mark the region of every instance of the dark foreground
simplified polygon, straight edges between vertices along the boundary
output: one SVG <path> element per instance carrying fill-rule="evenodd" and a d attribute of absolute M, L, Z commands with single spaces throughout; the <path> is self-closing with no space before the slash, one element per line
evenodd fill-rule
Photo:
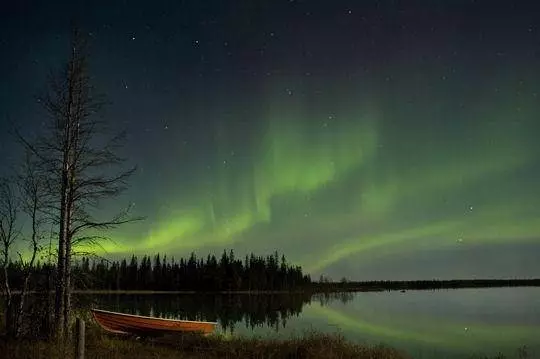
<path fill-rule="evenodd" d="M 345 341 L 341 336 L 312 333 L 307 333 L 301 337 L 282 340 L 255 338 L 227 338 L 223 336 L 216 335 L 205 337 L 194 335 L 187 335 L 161 338 L 157 339 L 138 339 L 120 336 L 112 336 L 102 332 L 97 328 L 92 326 L 87 329 L 85 359 L 111 358 L 115 359 L 162 358 L 196 359 L 201 358 L 291 358 L 318 358 L 323 359 L 344 358 L 397 359 L 410 358 L 394 349 L 383 347 L 368 347 L 355 344 Z M 75 351 L 74 345 L 64 346 L 44 341 L 28 340 L 21 340 L 17 341 L 0 338 L 0 352 L 7 358 L 15 359 L 40 358 L 74 358 Z"/>
<path fill-rule="evenodd" d="M 197 335 L 187 335 L 166 337 L 157 339 L 142 339 L 130 337 L 110 335 L 105 333 L 94 325 L 90 325 L 87 329 L 85 352 L 85 359 L 100 359 L 104 358 L 121 359 L 174 358 L 181 359 L 224 358 L 238 359 L 243 358 L 278 359 L 282 358 L 293 359 L 332 359 L 336 358 L 345 359 L 351 358 L 364 359 L 404 359 L 413 357 L 394 349 L 382 346 L 366 346 L 352 343 L 336 334 L 306 333 L 302 336 L 285 340 L 258 338 L 244 338 L 213 335 L 205 337 Z M 15 359 L 75 358 L 75 344 L 63 345 L 54 342 L 27 339 L 14 340 L 0 336 L 0 357 Z M 470 356 L 471 359 L 503 359 L 506 357 L 498 356 L 490 358 L 481 356 Z M 518 358 L 528 358 L 528 356 L 520 356 Z"/>

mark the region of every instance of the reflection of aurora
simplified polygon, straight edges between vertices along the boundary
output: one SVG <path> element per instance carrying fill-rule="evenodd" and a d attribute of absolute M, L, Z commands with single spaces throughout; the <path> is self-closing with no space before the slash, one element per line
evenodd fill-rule
<path fill-rule="evenodd" d="M 534 332 L 529 328 L 525 328 L 518 326 L 490 326 L 467 323 L 453 323 L 449 321 L 428 323 L 423 321 L 422 326 L 413 326 L 420 324 L 417 318 L 398 318 L 394 323 L 386 325 L 372 323 L 356 317 L 351 317 L 349 313 L 345 313 L 328 307 L 313 306 L 304 309 L 305 315 L 323 317 L 345 331 L 353 331 L 360 334 L 377 336 L 379 341 L 392 340 L 412 341 L 423 343 L 465 349 L 478 348 L 481 342 L 488 343 L 492 341 L 499 343 L 515 343 L 517 338 L 537 338 L 540 333 L 538 329 Z"/>
<path fill-rule="evenodd" d="M 428 112 L 413 126 L 423 125 L 422 131 L 413 131 L 407 121 L 399 122 L 399 113 L 337 111 L 329 118 L 309 120 L 305 117 L 312 113 L 295 104 L 282 108 L 277 104 L 267 112 L 267 126 L 256 125 L 261 141 L 239 140 L 234 125 L 222 125 L 219 139 L 209 151 L 213 151 L 211 169 L 195 171 L 184 184 L 155 184 L 169 194 L 147 204 L 149 212 L 154 214 L 146 221 L 113 233 L 115 243 L 103 245 L 109 253 L 153 252 L 162 251 L 178 253 L 215 251 L 233 247 L 237 253 L 272 251 L 278 247 L 292 261 L 301 265 L 309 272 L 317 273 L 340 261 L 362 259 L 369 262 L 371 251 L 382 250 L 386 253 L 401 253 L 421 248 L 440 248 L 456 246 L 459 238 L 465 244 L 484 244 L 537 242 L 540 224 L 537 220 L 540 196 L 534 195 L 538 189 L 531 179 L 540 151 L 534 151 L 532 112 L 521 111 L 520 120 L 509 124 L 503 118 L 504 111 L 470 123 L 456 123 L 454 128 L 442 128 L 427 121 Z M 310 251 L 301 250 L 307 242 Z"/>
<path fill-rule="evenodd" d="M 538 288 L 491 288 L 482 290 L 477 289 L 427 292 L 429 291 L 364 293 L 360 294 L 343 293 L 319 294 L 312 297 L 308 295 L 204 295 L 107 295 L 77 296 L 79 305 L 86 307 L 89 299 L 99 307 L 129 313 L 174 318 L 219 321 L 221 330 L 237 335 L 267 335 L 288 336 L 301 333 L 306 330 L 341 332 L 347 339 L 375 344 L 382 343 L 404 349 L 413 353 L 417 350 L 435 350 L 445 353 L 460 353 L 514 352 L 518 348 L 525 345 L 535 354 L 540 348 L 536 343 L 540 333 L 538 318 L 531 318 L 534 308 L 530 298 L 537 296 Z"/>
<path fill-rule="evenodd" d="M 491 312 L 487 309 L 482 311 L 495 319 L 507 317 L 499 322 L 488 325 L 485 318 L 480 320 L 480 314 L 476 312 L 468 317 L 468 311 L 482 305 L 482 300 L 479 296 L 476 303 L 470 302 L 475 291 L 451 290 L 452 296 L 463 295 L 462 303 L 470 303 L 470 306 L 461 307 L 459 302 L 452 304 L 452 300 L 441 304 L 429 303 L 424 304 L 432 305 L 440 311 L 437 316 L 430 316 L 429 312 L 413 305 L 405 300 L 411 293 L 403 294 L 396 292 L 380 294 L 397 302 L 406 301 L 391 310 L 384 303 L 375 310 L 372 305 L 376 297 L 362 303 L 362 295 L 358 295 L 351 304 L 343 306 L 335 303 L 324 305 L 312 304 L 304 308 L 303 315 L 317 321 L 326 323 L 328 327 L 338 328 L 347 338 L 366 340 L 376 343 L 380 342 L 400 346 L 409 350 L 419 350 L 419 348 L 429 348 L 443 352 L 452 351 L 467 353 L 477 352 L 481 353 L 502 351 L 513 354 L 519 347 L 526 346 L 535 353 L 540 349 L 537 344 L 537 339 L 540 335 L 540 327 L 535 323 L 520 323 L 517 317 L 508 318 L 509 310 Z M 447 291 L 440 291 L 433 294 L 424 294 L 426 298 L 432 295 L 432 301 L 449 295 Z M 532 305 L 527 305 L 524 313 L 533 315 L 531 311 Z M 499 299 L 498 306 L 505 306 L 505 299 Z M 417 292 L 410 300 L 415 300 L 423 293 Z M 506 293 L 512 293 L 512 289 L 500 289 Z M 444 305 L 449 305 L 448 312 L 444 309 Z M 517 302 L 506 305 L 521 305 Z M 536 293 L 533 287 L 529 293 Z M 457 310 L 459 315 L 452 314 Z M 519 292 L 520 288 L 514 290 Z"/>

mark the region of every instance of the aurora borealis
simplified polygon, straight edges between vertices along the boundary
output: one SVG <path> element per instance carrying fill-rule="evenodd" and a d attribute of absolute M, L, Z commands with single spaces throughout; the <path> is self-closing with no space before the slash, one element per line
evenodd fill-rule
<path fill-rule="evenodd" d="M 104 244 L 109 257 L 158 252 L 179 256 L 195 251 L 203 256 L 233 248 L 237 254 L 281 252 L 314 276 L 322 273 L 335 279 L 409 279 L 540 276 L 540 140 L 540 57 L 540 8 L 532 2 L 459 1 L 190 1 L 170 2 L 110 2 L 59 1 L 54 4 L 26 1 L 7 5 L 0 15 L 0 117 L 0 150 L 7 162 L 15 160 L 20 152 L 7 133 L 7 118 L 14 119 L 29 133 L 39 132 L 42 116 L 33 96 L 42 89 L 49 71 L 65 59 L 71 19 L 76 19 L 91 41 L 91 70 L 95 85 L 113 102 L 104 114 L 118 129 L 127 128 L 129 138 L 123 154 L 139 168 L 126 195 L 103 205 L 104 215 L 129 204 L 146 219 L 111 232 L 112 242 Z"/>

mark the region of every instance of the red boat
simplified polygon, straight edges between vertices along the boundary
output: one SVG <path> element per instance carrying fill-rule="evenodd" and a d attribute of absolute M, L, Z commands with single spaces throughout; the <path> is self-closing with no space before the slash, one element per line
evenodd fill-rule
<path fill-rule="evenodd" d="M 152 336 L 182 332 L 191 332 L 204 334 L 208 334 L 212 332 L 217 324 L 216 322 L 195 321 L 168 319 L 153 317 L 127 314 L 96 309 L 91 309 L 93 316 L 97 323 L 105 330 L 113 333 L 142 335 L 147 336 Z"/>

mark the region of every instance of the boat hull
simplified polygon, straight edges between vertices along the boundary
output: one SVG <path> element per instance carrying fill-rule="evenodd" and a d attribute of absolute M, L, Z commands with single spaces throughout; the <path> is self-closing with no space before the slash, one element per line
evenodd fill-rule
<path fill-rule="evenodd" d="M 107 311 L 96 309 L 91 309 L 92 314 L 97 323 L 104 329 L 112 333 L 144 335 L 148 336 L 159 335 L 178 332 L 186 332 L 208 334 L 214 330 L 217 323 L 212 322 L 177 320 L 152 317 L 135 315 Z"/>

